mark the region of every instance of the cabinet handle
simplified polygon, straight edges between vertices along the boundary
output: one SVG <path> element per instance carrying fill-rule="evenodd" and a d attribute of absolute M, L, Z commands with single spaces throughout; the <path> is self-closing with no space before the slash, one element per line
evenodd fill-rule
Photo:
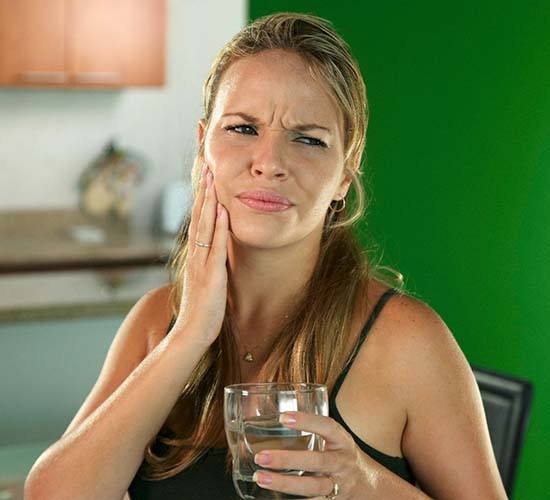
<path fill-rule="evenodd" d="M 117 84 L 121 82 L 120 74 L 116 72 L 83 72 L 81 73 L 75 73 L 74 78 L 75 82 L 85 84 Z"/>
<path fill-rule="evenodd" d="M 21 74 L 20 77 L 21 80 L 27 83 L 64 83 L 67 77 L 65 72 L 57 72 L 49 71 L 51 72 L 41 71 L 29 71 Z"/>

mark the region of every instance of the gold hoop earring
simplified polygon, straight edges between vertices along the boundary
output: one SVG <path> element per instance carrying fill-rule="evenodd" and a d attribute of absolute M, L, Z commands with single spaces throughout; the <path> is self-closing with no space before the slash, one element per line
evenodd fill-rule
<path fill-rule="evenodd" d="M 333 213 L 338 213 L 344 210 L 345 206 L 346 206 L 346 202 L 345 198 L 341 198 L 340 200 L 332 200 L 338 202 L 338 201 L 342 201 L 343 203 L 341 208 L 337 209 L 336 209 L 332 206 L 332 202 L 330 203 L 329 208 Z"/>

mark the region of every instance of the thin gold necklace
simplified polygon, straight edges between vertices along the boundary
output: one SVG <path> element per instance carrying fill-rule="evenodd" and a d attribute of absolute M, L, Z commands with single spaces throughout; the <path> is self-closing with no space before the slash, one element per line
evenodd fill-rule
<path fill-rule="evenodd" d="M 240 339 L 242 343 L 245 348 L 245 353 L 242 359 L 247 362 L 252 364 L 255 360 L 254 356 L 252 352 L 242 338 L 240 338 Z M 288 319 L 288 314 L 284 315 L 285 320 Z M 261 344 L 265 342 L 265 338 L 264 341 L 259 344 Z"/>

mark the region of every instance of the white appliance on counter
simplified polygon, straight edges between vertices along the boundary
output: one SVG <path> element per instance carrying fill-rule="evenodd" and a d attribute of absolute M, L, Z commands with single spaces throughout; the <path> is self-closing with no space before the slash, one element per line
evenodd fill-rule
<path fill-rule="evenodd" d="M 186 215 L 190 212 L 192 205 L 192 187 L 189 182 L 179 181 L 175 181 L 164 187 L 162 196 L 161 217 L 161 225 L 163 232 L 170 234 L 176 234 L 178 231 Z"/>

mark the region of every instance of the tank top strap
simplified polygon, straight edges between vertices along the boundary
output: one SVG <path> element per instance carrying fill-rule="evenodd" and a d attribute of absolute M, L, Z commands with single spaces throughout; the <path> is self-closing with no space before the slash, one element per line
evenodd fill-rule
<path fill-rule="evenodd" d="M 350 357 L 336 381 L 331 394 L 331 399 L 335 399 L 351 366 L 357 355 L 371 328 L 384 306 L 391 296 L 399 292 L 394 288 L 390 288 L 381 296 L 372 311 L 365 325 L 362 330 Z"/>

